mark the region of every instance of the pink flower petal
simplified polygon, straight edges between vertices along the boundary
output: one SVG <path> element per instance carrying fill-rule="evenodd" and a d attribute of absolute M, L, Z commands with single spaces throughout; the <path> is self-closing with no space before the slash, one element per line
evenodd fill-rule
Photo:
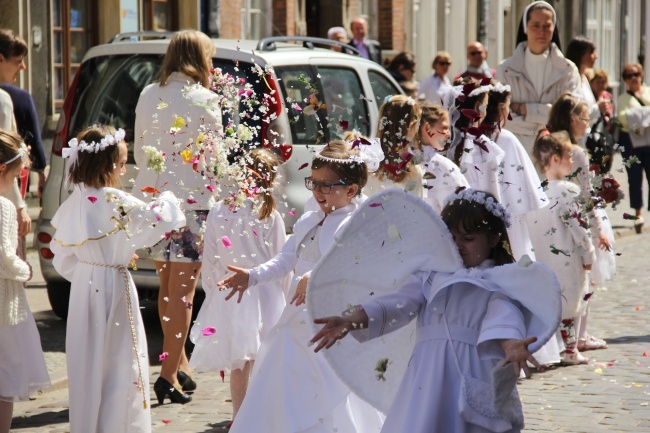
<path fill-rule="evenodd" d="M 232 244 L 232 243 L 228 237 L 229 236 L 222 236 L 221 240 L 224 247 L 228 249 L 231 248 Z"/>
<path fill-rule="evenodd" d="M 374 207 L 378 207 L 382 206 L 381 203 L 373 203 L 369 205 L 369 207 L 374 208 Z"/>
<path fill-rule="evenodd" d="M 216 328 L 212 327 L 205 327 L 204 329 L 203 327 L 202 334 L 205 336 L 210 336 L 215 334 L 216 332 Z"/>
<path fill-rule="evenodd" d="M 93 196 L 87 196 L 87 198 L 90 202 L 94 204 L 95 203 L 97 202 L 97 197 Z"/>
<path fill-rule="evenodd" d="M 254 229 L 252 230 L 254 235 L 257 237 L 259 237 L 258 232 Z"/>
<path fill-rule="evenodd" d="M 169 356 L 168 352 L 164 352 L 159 355 L 159 361 L 161 362 Z"/>
<path fill-rule="evenodd" d="M 210 185 L 207 185 L 206 187 L 210 192 L 214 192 L 214 186 Z"/>
<path fill-rule="evenodd" d="M 296 216 L 296 211 L 294 210 L 290 211 L 288 211 L 287 214 L 291 216 Z"/>
<path fill-rule="evenodd" d="M 191 198 L 186 199 L 186 202 L 189 204 L 194 204 L 198 202 L 194 199 L 190 197 Z"/>

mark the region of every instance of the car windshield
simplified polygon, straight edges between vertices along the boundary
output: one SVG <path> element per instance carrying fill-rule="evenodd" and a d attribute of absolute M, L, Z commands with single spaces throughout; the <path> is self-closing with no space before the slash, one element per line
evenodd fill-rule
<path fill-rule="evenodd" d="M 298 66 L 276 67 L 275 70 L 285 96 L 285 103 L 291 127 L 293 144 L 313 144 L 317 142 L 326 142 L 336 138 L 341 138 L 345 130 L 356 130 L 367 136 L 369 131 L 367 102 L 362 98 L 363 92 L 358 74 L 352 69 L 340 67 L 316 67 L 309 65 Z"/>

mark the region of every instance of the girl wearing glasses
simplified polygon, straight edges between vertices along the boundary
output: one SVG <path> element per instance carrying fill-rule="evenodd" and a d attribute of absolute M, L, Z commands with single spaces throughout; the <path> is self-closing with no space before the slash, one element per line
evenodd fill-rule
<path fill-rule="evenodd" d="M 224 290 L 228 290 L 227 300 L 238 294 L 237 302 L 241 302 L 248 289 L 252 291 L 260 290 L 256 285 L 283 278 L 293 272 L 293 278 L 290 290 L 291 301 L 285 308 L 277 324 L 260 347 L 246 397 L 230 430 L 231 433 L 250 432 L 288 433 L 299 432 L 319 433 L 340 432 L 375 432 L 380 430 L 384 418 L 375 409 L 355 396 L 333 371 L 322 354 L 314 354 L 307 345 L 311 334 L 310 319 L 304 306 L 308 277 L 321 258 L 332 246 L 337 234 L 358 207 L 358 197 L 367 180 L 368 166 L 379 167 L 379 153 L 374 152 L 377 146 L 361 144 L 354 149 L 343 141 L 332 141 L 314 156 L 311 166 L 311 175 L 305 179 L 305 186 L 311 191 L 319 209 L 306 212 L 294 225 L 293 234 L 277 256 L 263 264 L 251 269 L 227 266 L 235 274 L 217 283 Z M 268 398 L 270 391 L 276 396 L 272 399 Z"/>
<path fill-rule="evenodd" d="M 618 118 L 623 126 L 619 136 L 619 143 L 623 149 L 623 158 L 628 159 L 635 157 L 641 162 L 626 165 L 629 186 L 630 204 L 635 212 L 634 228 L 638 234 L 642 232 L 644 222 L 643 217 L 643 172 L 650 182 L 650 136 L 642 126 L 649 124 L 640 120 L 650 118 L 650 88 L 643 83 L 644 71 L 641 64 L 629 64 L 624 67 L 622 75 L 627 91 L 618 97 Z M 648 199 L 648 209 L 650 209 L 650 193 Z"/>

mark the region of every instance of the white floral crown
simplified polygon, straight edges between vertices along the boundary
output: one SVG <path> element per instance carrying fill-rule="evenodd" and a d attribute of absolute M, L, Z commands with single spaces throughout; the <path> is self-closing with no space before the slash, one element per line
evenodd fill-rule
<path fill-rule="evenodd" d="M 445 201 L 445 205 L 456 200 L 465 200 L 469 202 L 474 202 L 483 205 L 486 209 L 489 212 L 502 220 L 507 228 L 510 227 L 510 214 L 503 205 L 502 205 L 492 197 L 487 197 L 486 193 L 482 191 L 479 191 L 469 188 L 456 193 L 453 193 L 448 196 Z"/>
<path fill-rule="evenodd" d="M 485 86 L 480 86 L 471 91 L 468 95 L 468 97 L 474 97 L 479 95 L 485 93 L 489 92 L 494 89 L 494 85 L 483 85 Z"/>
<path fill-rule="evenodd" d="M 369 172 L 374 172 L 378 169 L 381 162 L 384 158 L 384 154 L 381 148 L 380 142 L 378 138 L 366 139 L 361 138 L 355 131 L 357 139 L 353 141 L 347 141 L 345 142 L 353 148 L 357 147 L 360 153 L 351 155 L 347 158 L 343 159 L 327 157 L 321 154 L 322 150 L 328 145 L 323 146 L 319 151 L 315 153 L 314 158 L 329 162 L 345 164 L 360 163 L 365 163 Z"/>
<path fill-rule="evenodd" d="M 28 155 L 29 151 L 28 148 L 24 142 L 23 142 L 18 149 L 18 151 L 17 155 L 16 155 L 5 162 L 2 163 L 5 164 L 9 164 L 18 159 L 18 158 L 25 159 Z"/>
<path fill-rule="evenodd" d="M 74 167 L 78 164 L 79 152 L 96 153 L 120 142 L 124 140 L 125 136 L 125 130 L 119 128 L 114 135 L 109 134 L 102 138 L 99 143 L 93 141 L 88 143 L 83 140 L 80 141 L 76 138 L 70 139 L 68 143 L 69 147 L 62 149 L 62 155 L 64 159 L 69 159 L 68 166 L 68 175 L 65 183 L 69 183 L 70 174 Z"/>
<path fill-rule="evenodd" d="M 500 93 L 511 92 L 511 86 L 507 84 L 505 86 L 502 82 L 498 82 L 494 85 L 492 85 L 492 87 L 491 91 L 497 92 Z"/>

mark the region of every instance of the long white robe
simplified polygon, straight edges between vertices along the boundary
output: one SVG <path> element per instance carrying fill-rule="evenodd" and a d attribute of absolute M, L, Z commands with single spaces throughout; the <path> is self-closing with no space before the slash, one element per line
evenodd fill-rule
<path fill-rule="evenodd" d="M 369 318 L 367 331 L 352 331 L 353 335 L 360 341 L 373 338 L 379 338 L 384 334 L 401 328 L 417 316 L 416 344 L 410 361 L 385 422 L 382 433 L 403 432 L 487 432 L 483 428 L 466 422 L 460 417 L 458 404 L 461 385 L 461 378 L 454 360 L 454 350 L 463 373 L 489 383 L 492 370 L 503 355 L 497 339 L 522 339 L 525 334 L 523 316 L 516 303 L 502 293 L 489 291 L 467 282 L 454 284 L 436 294 L 427 302 L 428 297 L 449 278 L 449 274 L 431 274 L 427 272 L 416 272 L 395 292 L 361 304 Z M 443 313 L 447 318 L 453 343 L 450 347 L 443 320 Z M 489 266 L 491 262 L 487 261 L 481 267 Z"/>
<path fill-rule="evenodd" d="M 228 277 L 227 265 L 250 268 L 266 262 L 279 253 L 286 240 L 285 225 L 279 212 L 275 211 L 265 220 L 259 221 L 257 212 L 253 210 L 251 201 L 237 210 L 230 210 L 227 204 L 219 201 L 207 216 L 203 255 L 202 281 L 206 298 L 191 329 L 190 338 L 195 345 L 190 361 L 190 366 L 200 371 L 212 371 L 242 369 L 247 361 L 254 360 L 259 349 L 260 342 L 277 322 L 286 303 L 285 294 L 289 282 L 287 278 L 266 283 L 245 292 L 241 303 L 229 302 L 224 299 L 228 292 L 219 290 L 216 283 Z M 215 328 L 217 333 L 204 335 L 203 330 L 209 327 Z"/>
<path fill-rule="evenodd" d="M 280 319 L 260 348 L 246 396 L 230 431 L 236 433 L 264 432 L 269 433 L 329 433 L 333 431 L 366 433 L 379 432 L 383 419 L 378 411 L 355 396 L 330 367 L 322 353 L 315 353 L 307 344 L 312 336 L 309 316 L 304 305 L 298 306 L 287 304 Z M 257 290 L 255 284 L 283 277 L 293 270 L 294 276 L 289 294 L 289 299 L 293 296 L 299 278 L 313 270 L 312 254 L 302 254 L 312 239 L 316 243 L 316 255 L 323 255 L 334 243 L 336 234 L 357 208 L 354 203 L 334 211 L 326 217 L 321 210 L 304 214 L 294 227 L 294 235 L 290 237 L 280 254 L 270 261 L 250 271 L 249 278 L 250 290 Z M 320 234 L 316 233 L 322 220 Z"/>
<path fill-rule="evenodd" d="M 51 248 L 55 255 L 53 265 L 60 274 L 71 282 L 71 292 L 66 334 L 66 346 L 70 410 L 69 414 L 71 433 L 93 433 L 151 432 L 150 404 L 144 409 L 143 398 L 149 403 L 148 357 L 146 336 L 140 313 L 136 288 L 128 272 L 128 288 L 133 324 L 130 324 L 126 290 L 122 272 L 116 267 L 128 265 L 136 249 L 156 244 L 167 232 L 185 225 L 185 219 L 173 194 L 165 191 L 158 199 L 147 204 L 124 192 L 113 188 L 89 188 L 79 184 L 53 217 L 52 223 L 56 230 Z M 137 358 L 134 352 L 133 331 L 137 341 Z M 137 385 L 140 377 L 145 395 Z"/>

